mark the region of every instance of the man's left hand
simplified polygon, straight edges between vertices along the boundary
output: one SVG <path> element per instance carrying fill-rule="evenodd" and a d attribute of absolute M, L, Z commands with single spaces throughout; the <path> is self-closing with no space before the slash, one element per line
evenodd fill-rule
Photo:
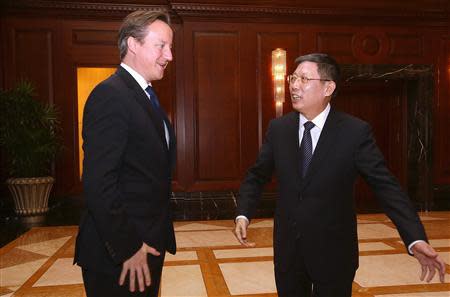
<path fill-rule="evenodd" d="M 428 243 L 424 242 L 416 242 L 411 249 L 413 253 L 415 258 L 419 261 L 422 269 L 420 279 L 423 281 L 426 277 L 426 281 L 429 282 L 431 281 L 436 273 L 436 269 L 438 271 L 441 283 L 444 283 L 444 278 L 446 269 L 445 264 L 439 257 L 437 253 Z"/>

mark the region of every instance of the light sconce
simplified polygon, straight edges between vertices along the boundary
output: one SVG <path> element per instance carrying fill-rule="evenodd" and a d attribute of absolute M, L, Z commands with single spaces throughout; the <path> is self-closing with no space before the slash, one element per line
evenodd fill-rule
<path fill-rule="evenodd" d="M 272 73 L 274 89 L 274 97 L 276 112 L 276 117 L 282 116 L 283 112 L 283 104 L 285 100 L 285 87 L 286 65 L 286 51 L 282 49 L 278 48 L 272 51 Z"/>

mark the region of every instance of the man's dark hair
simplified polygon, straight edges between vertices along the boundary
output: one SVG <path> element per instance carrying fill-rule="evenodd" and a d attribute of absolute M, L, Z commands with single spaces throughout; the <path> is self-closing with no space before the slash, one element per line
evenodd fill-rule
<path fill-rule="evenodd" d="M 340 82 L 340 68 L 336 61 L 330 56 L 326 54 L 322 53 L 313 53 L 311 54 L 303 55 L 296 58 L 295 62 L 297 65 L 303 62 L 307 61 L 316 63 L 318 67 L 318 72 L 321 79 L 328 79 L 334 81 L 336 85 L 335 91 L 331 94 L 333 99 L 338 93 Z"/>

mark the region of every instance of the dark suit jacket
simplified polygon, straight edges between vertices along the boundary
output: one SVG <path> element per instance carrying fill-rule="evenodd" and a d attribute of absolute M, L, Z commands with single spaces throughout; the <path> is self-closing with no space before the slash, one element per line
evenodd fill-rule
<path fill-rule="evenodd" d="M 302 179 L 299 172 L 299 112 L 292 112 L 270 122 L 265 141 L 261 148 L 257 161 L 249 171 L 241 186 L 237 212 L 251 219 L 261 194 L 262 186 L 270 180 L 274 170 L 277 177 L 279 192 L 274 220 L 274 258 L 275 266 L 282 271 L 286 270 L 293 261 L 295 238 L 299 240 L 307 269 L 315 278 L 324 280 L 352 275 L 358 266 L 357 224 L 353 198 L 353 187 L 358 174 L 366 180 L 373 190 L 386 213 L 396 225 L 406 246 L 418 239 L 426 240 L 424 229 L 408 197 L 401 189 L 398 183 L 386 167 L 384 159 L 373 138 L 370 126 L 361 120 L 346 114 L 336 111 L 332 107 L 322 131 L 306 176 Z"/>
<path fill-rule="evenodd" d="M 125 69 L 119 67 L 116 73 L 101 83 L 92 91 L 85 105 L 83 120 L 84 160 L 83 167 L 83 185 L 87 211 L 82 218 L 76 244 L 75 262 L 85 268 L 117 273 L 121 271 L 121 264 L 135 253 L 144 242 L 163 253 L 167 250 L 175 254 L 176 246 L 169 202 L 171 190 L 171 174 L 175 161 L 175 135 L 166 117 L 170 138 L 170 145 L 168 150 L 162 122 L 154 110 L 145 92 Z"/>

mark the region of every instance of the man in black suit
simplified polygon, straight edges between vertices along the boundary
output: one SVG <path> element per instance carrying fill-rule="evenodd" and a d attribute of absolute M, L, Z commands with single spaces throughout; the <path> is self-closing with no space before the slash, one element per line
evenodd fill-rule
<path fill-rule="evenodd" d="M 171 174 L 175 161 L 175 134 L 168 119 L 151 87 L 151 82 L 162 78 L 167 65 L 172 59 L 171 51 L 173 35 L 168 15 L 159 12 L 137 11 L 125 17 L 119 32 L 119 49 L 122 62 L 116 73 L 95 87 L 89 97 L 85 106 L 83 120 L 84 159 L 83 184 L 87 210 L 80 223 L 76 246 L 75 262 L 81 267 L 87 296 L 109 297 L 114 296 L 157 296 L 160 282 L 165 252 L 175 253 L 176 246 L 169 202 L 171 190 Z"/>
<path fill-rule="evenodd" d="M 361 120 L 333 109 L 330 105 L 331 97 L 335 95 L 339 84 L 339 67 L 333 58 L 325 54 L 309 54 L 296 59 L 297 67 L 294 73 L 288 77 L 292 104 L 295 111 L 271 121 L 256 163 L 250 168 L 240 188 L 240 197 L 238 201 L 235 235 L 244 246 L 254 246 L 247 238 L 247 227 L 253 215 L 263 187 L 271 179 L 272 173 L 276 172 L 279 188 L 279 194 L 274 219 L 274 261 L 277 290 L 280 296 L 295 296 L 336 297 L 351 296 L 352 283 L 358 264 L 358 245 L 356 216 L 352 197 L 353 187 L 357 175 L 361 175 L 372 188 L 387 214 L 396 226 L 409 252 L 417 258 L 422 268 L 421 281 L 428 273 L 427 282 L 432 279 L 437 269 L 443 283 L 445 271 L 445 264 L 428 244 L 424 229 L 409 199 L 385 165 L 384 159 L 374 140 L 370 126 Z"/>

